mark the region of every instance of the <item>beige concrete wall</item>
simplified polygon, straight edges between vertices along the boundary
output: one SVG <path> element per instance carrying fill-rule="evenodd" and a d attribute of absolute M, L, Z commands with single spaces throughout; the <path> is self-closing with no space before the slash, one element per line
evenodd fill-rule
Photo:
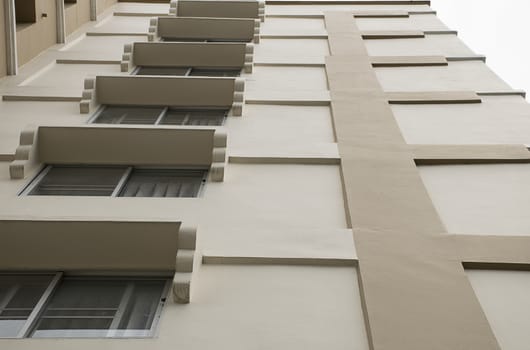
<path fill-rule="evenodd" d="M 374 4 L 354 5 L 348 4 L 332 5 L 334 4 L 326 5 L 322 4 L 312 5 L 301 4 L 291 5 L 275 5 L 267 4 L 266 9 L 266 15 L 322 15 L 323 12 L 330 11 L 345 11 L 352 12 L 356 11 L 379 10 L 390 10 L 413 11 L 427 11 L 432 9 L 427 5 L 394 5 L 390 4 L 380 5 Z"/>
<path fill-rule="evenodd" d="M 392 105 L 392 109 L 407 143 L 412 144 L 530 144 L 530 106 L 522 96 L 481 96 L 482 103 L 478 104 L 417 105 Z"/>
<path fill-rule="evenodd" d="M 118 1 L 119 0 L 96 0 L 96 4 L 97 12 L 98 15 L 102 13 L 108 9 L 111 6 L 115 5 Z"/>
<path fill-rule="evenodd" d="M 138 350 L 144 349 L 163 350 L 174 348 L 184 348 L 198 350 L 209 348 L 240 350 L 281 348 L 285 347 L 295 350 L 347 349 L 368 350 L 361 312 L 355 269 L 339 267 L 237 266 L 202 266 L 194 287 L 194 304 L 186 305 L 169 304 L 163 309 L 158 336 L 152 339 L 47 339 L 0 340 L 0 346 L 15 350 L 33 350 L 37 341 L 41 349 L 53 349 L 57 350 L 98 348 L 123 350 L 127 349 Z"/>
<path fill-rule="evenodd" d="M 36 23 L 19 25 L 17 27 L 17 42 L 18 64 L 21 66 L 30 61 L 44 50 L 56 43 L 56 25 L 57 21 L 56 12 L 56 4 L 55 0 L 40 0 L 35 2 L 36 4 Z M 46 17 L 42 16 L 46 13 Z"/>
<path fill-rule="evenodd" d="M 378 79 L 385 91 L 495 91 L 511 90 L 510 86 L 501 79 L 481 61 L 469 61 L 467 62 L 450 62 L 448 66 L 430 67 L 411 67 L 389 68 L 376 68 L 375 71 Z M 408 84 L 402 84 L 405 80 Z"/>
<path fill-rule="evenodd" d="M 530 289 L 530 273 L 526 271 L 519 271 L 467 270 L 468 276 L 498 341 L 503 350 L 526 350 L 530 341 L 530 334 L 528 331 L 528 320 L 527 316 L 530 311 L 530 303 L 527 296 Z"/>
<path fill-rule="evenodd" d="M 72 33 L 76 30 L 82 25 L 90 20 L 90 0 L 77 0 L 76 4 L 65 4 L 65 22 L 66 36 Z"/>
<path fill-rule="evenodd" d="M 368 52 L 372 56 L 423 56 L 428 55 L 459 56 L 465 56 L 474 55 L 473 51 L 468 48 L 456 35 L 426 35 L 425 38 L 399 39 L 390 39 L 368 40 L 364 42 Z"/>
<path fill-rule="evenodd" d="M 465 234 L 490 235 L 529 235 L 530 219 L 528 215 L 530 208 L 530 185 L 528 179 L 530 175 L 530 164 L 494 164 L 486 165 L 419 166 L 422 179 L 437 210 L 443 222 L 449 233 Z"/>
<path fill-rule="evenodd" d="M 302 67 L 269 67 L 261 66 L 254 68 L 252 75 L 248 76 L 246 83 L 246 91 L 256 91 L 254 90 L 275 92 L 280 91 L 288 91 L 292 89 L 301 90 L 327 90 L 326 74 L 324 68 Z"/>
<path fill-rule="evenodd" d="M 240 118 L 229 118 L 225 124 L 230 131 L 229 143 L 232 154 L 277 155 L 306 156 L 324 154 L 330 149 L 336 149 L 331 120 L 331 112 L 329 106 L 291 106 L 269 105 L 246 105 L 244 111 L 244 116 Z"/>
<path fill-rule="evenodd" d="M 5 3 L 1 1 L 0 6 L 0 53 L 0 78 L 7 74 L 7 56 L 6 58 L 7 52 L 5 30 Z"/>
<path fill-rule="evenodd" d="M 322 58 L 327 55 L 329 55 L 329 49 L 327 40 L 323 39 L 261 39 L 260 44 L 255 46 L 255 62 L 271 61 L 272 62 L 280 62 L 285 59 L 300 59 L 300 60 L 316 58 Z"/>

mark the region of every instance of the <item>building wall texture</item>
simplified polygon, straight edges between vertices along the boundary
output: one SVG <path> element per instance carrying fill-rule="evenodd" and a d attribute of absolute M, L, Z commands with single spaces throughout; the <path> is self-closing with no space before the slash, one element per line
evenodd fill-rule
<path fill-rule="evenodd" d="M 255 21 L 254 39 L 238 52 L 239 78 L 181 77 L 135 77 L 134 43 L 159 43 L 157 17 L 179 20 L 194 12 L 194 1 L 135 3 L 96 0 L 97 21 L 90 21 L 91 1 L 80 1 L 65 8 L 67 43 L 56 45 L 55 1 L 39 1 L 37 23 L 17 32 L 20 72 L 0 80 L 0 226 L 20 220 L 33 229 L 19 233 L 29 241 L 16 240 L 17 232 L 0 232 L 6 259 L 0 259 L 0 272 L 53 270 L 74 274 L 175 274 L 178 281 L 180 249 L 174 267 L 153 252 L 165 242 L 154 232 L 135 231 L 124 245 L 136 253 L 151 239 L 154 243 L 134 260 L 130 251 L 113 248 L 128 234 L 123 227 L 113 237 L 86 245 L 86 252 L 65 233 L 49 233 L 50 243 L 39 234 L 39 222 L 50 220 L 75 226 L 77 222 L 124 222 L 128 225 L 170 222 L 196 227 L 197 235 L 189 304 L 178 304 L 168 297 L 154 338 L 38 339 L 0 339 L 0 348 L 19 350 L 40 349 L 133 349 L 208 348 L 229 349 L 482 350 L 526 350 L 530 341 L 528 326 L 530 272 L 529 170 L 530 110 L 523 93 L 507 85 L 438 18 L 426 1 L 265 1 L 265 16 L 233 21 Z M 57 164 L 96 164 L 109 161 L 134 166 L 151 165 L 148 155 L 162 164 L 203 164 L 222 172 L 221 181 L 208 178 L 198 198 L 126 198 L 83 196 L 32 196 L 22 192 L 52 159 Z M 192 100 L 206 105 L 214 100 L 230 109 L 223 126 L 127 125 L 92 124 L 103 102 L 119 97 L 119 103 L 140 108 L 151 101 L 168 101 L 175 107 Z M 79 241 L 91 241 L 86 228 L 77 231 Z M 115 81 L 119 91 L 105 91 L 104 82 Z M 235 4 L 219 0 L 209 10 Z M 144 51 L 142 61 L 157 60 Z M 35 249 L 34 242 L 41 242 L 44 254 Z M 177 140 L 163 139 L 172 133 Z"/>

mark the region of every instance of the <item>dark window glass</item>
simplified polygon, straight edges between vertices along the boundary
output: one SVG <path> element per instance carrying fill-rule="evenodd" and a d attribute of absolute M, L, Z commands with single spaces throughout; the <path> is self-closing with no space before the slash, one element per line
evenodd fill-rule
<path fill-rule="evenodd" d="M 190 68 L 184 67 L 140 67 L 136 73 L 136 75 L 150 75 L 173 76 L 182 76 L 186 75 L 189 69 Z"/>
<path fill-rule="evenodd" d="M 43 275 L 0 275 L 0 337 L 16 337 L 24 326 L 29 316 L 47 288 L 53 276 Z"/>
<path fill-rule="evenodd" d="M 207 170 L 166 169 L 134 169 L 120 196 L 125 197 L 196 197 L 198 194 Z"/>
<path fill-rule="evenodd" d="M 164 109 L 163 107 L 128 107 L 106 106 L 97 117 L 94 123 L 113 124 L 154 124 L 160 116 Z"/>
<path fill-rule="evenodd" d="M 166 280 L 130 280 L 91 278 L 65 278 L 59 285 L 56 291 L 42 313 L 33 330 L 32 337 L 114 337 L 127 336 L 136 337 L 149 336 L 157 311 L 163 300 Z"/>
<path fill-rule="evenodd" d="M 240 69 L 199 69 L 193 68 L 190 74 L 190 76 L 199 76 L 220 77 L 238 77 L 240 74 Z"/>
<path fill-rule="evenodd" d="M 170 109 L 163 118 L 160 122 L 160 124 L 167 125 L 195 125 L 214 126 L 218 126 L 223 124 L 227 114 L 227 111 L 223 110 L 190 110 Z"/>
<path fill-rule="evenodd" d="M 73 196 L 110 196 L 113 192 L 125 172 L 125 167 L 86 167 L 64 166 L 53 166 L 29 194 L 32 195 L 50 195 Z"/>

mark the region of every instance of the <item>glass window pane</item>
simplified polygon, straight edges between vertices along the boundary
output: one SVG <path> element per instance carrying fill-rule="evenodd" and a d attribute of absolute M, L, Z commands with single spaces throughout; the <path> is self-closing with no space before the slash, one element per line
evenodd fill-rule
<path fill-rule="evenodd" d="M 160 124 L 165 125 L 195 125 L 216 126 L 223 125 L 227 114 L 227 110 L 190 110 L 170 109 L 161 121 Z"/>
<path fill-rule="evenodd" d="M 106 106 L 103 111 L 99 114 L 94 123 L 109 124 L 127 124 L 150 125 L 154 124 L 162 112 L 164 108 L 162 107 L 128 107 Z"/>
<path fill-rule="evenodd" d="M 191 70 L 190 76 L 200 76 L 221 77 L 238 77 L 240 74 L 241 69 L 199 69 L 195 68 Z"/>
<path fill-rule="evenodd" d="M 120 195 L 122 197 L 196 197 L 200 189 L 206 170 L 169 169 L 134 169 Z"/>
<path fill-rule="evenodd" d="M 33 190 L 28 194 L 33 195 L 44 195 L 99 196 L 110 196 L 124 173 L 125 167 L 90 167 L 58 166 L 53 166 L 50 170 Z"/>
<path fill-rule="evenodd" d="M 178 76 L 183 76 L 187 74 L 188 68 L 186 67 L 147 67 L 141 66 L 143 67 L 140 67 L 136 74 L 137 75 L 147 75 Z"/>
<path fill-rule="evenodd" d="M 139 280 L 88 278 L 65 278 L 57 288 L 56 292 L 40 317 L 33 332 L 32 337 L 111 337 L 134 336 L 148 336 L 163 296 L 162 294 L 166 283 L 166 279 Z"/>
<path fill-rule="evenodd" d="M 25 324 L 28 317 L 48 286 L 53 276 L 47 275 L 0 275 L 0 337 L 16 337 L 21 329 Z"/>

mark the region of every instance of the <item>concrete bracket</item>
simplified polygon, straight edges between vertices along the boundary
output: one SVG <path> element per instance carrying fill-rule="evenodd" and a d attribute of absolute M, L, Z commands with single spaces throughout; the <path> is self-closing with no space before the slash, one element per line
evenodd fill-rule
<path fill-rule="evenodd" d="M 121 65 L 121 72 L 127 72 L 132 68 L 133 64 L 134 44 L 135 43 L 124 44 L 124 52 L 122 56 Z"/>
<path fill-rule="evenodd" d="M 159 40 L 158 31 L 158 18 L 151 18 L 150 21 L 148 32 L 148 41 L 150 42 L 157 41 Z"/>
<path fill-rule="evenodd" d="M 265 20 L 265 1 L 263 0 L 259 0 L 258 3 L 258 16 L 261 22 L 264 22 Z"/>
<path fill-rule="evenodd" d="M 173 280 L 173 299 L 175 303 L 182 304 L 190 303 L 192 277 L 194 266 L 197 261 L 195 258 L 196 248 L 196 241 L 197 231 L 196 227 L 189 227 L 181 226 L 178 235 L 178 248 L 176 256 L 175 271 L 176 271 Z"/>
<path fill-rule="evenodd" d="M 242 116 L 243 111 L 244 99 L 244 87 L 245 83 L 244 79 L 238 77 L 235 81 L 234 89 L 233 106 L 232 104 L 231 115 L 234 116 Z"/>
<path fill-rule="evenodd" d="M 253 42 L 257 44 L 260 42 L 260 24 L 261 24 L 259 19 L 257 19 L 256 21 L 255 19 L 254 30 Z"/>
<path fill-rule="evenodd" d="M 245 53 L 244 64 L 243 68 L 245 73 L 252 73 L 253 69 L 254 51 L 254 45 L 250 43 L 246 43 Z"/>
<path fill-rule="evenodd" d="M 178 16 L 178 0 L 171 0 L 170 5 L 169 11 L 169 15 L 176 16 Z"/>
<path fill-rule="evenodd" d="M 80 102 L 80 114 L 87 114 L 93 109 L 96 104 L 96 81 L 95 77 L 87 77 L 84 82 L 84 89 L 82 94 L 82 98 Z"/>
<path fill-rule="evenodd" d="M 31 125 L 27 125 L 20 134 L 20 140 L 14 156 L 14 160 L 10 163 L 9 170 L 11 179 L 24 179 L 27 174 L 27 170 L 37 164 L 37 150 L 36 150 L 38 131 L 38 127 Z"/>
<path fill-rule="evenodd" d="M 212 156 L 212 162 L 210 170 L 210 180 L 214 182 L 222 182 L 224 179 L 224 171 L 226 160 L 227 135 L 225 131 L 220 129 L 216 129 L 214 133 Z"/>

